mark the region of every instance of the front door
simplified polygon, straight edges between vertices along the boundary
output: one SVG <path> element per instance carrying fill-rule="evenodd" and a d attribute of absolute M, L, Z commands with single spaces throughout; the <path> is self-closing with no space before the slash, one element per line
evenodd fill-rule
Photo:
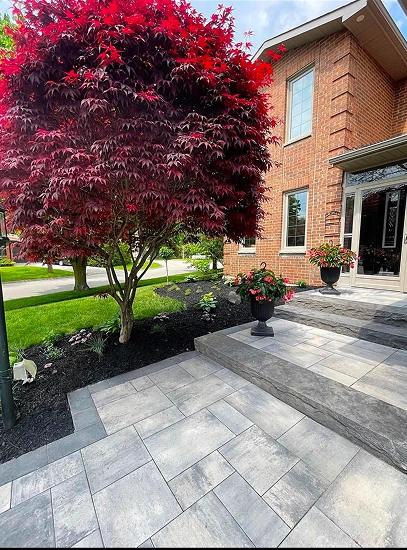
<path fill-rule="evenodd" d="M 358 253 L 360 259 L 353 270 L 345 269 L 341 279 L 341 283 L 348 283 L 352 285 L 370 288 L 379 288 L 407 292 L 407 223 L 406 210 L 407 184 L 403 182 L 391 185 L 386 185 L 382 182 L 369 186 L 365 185 L 358 189 L 349 190 L 345 196 L 344 215 L 344 246 L 351 248 Z"/>

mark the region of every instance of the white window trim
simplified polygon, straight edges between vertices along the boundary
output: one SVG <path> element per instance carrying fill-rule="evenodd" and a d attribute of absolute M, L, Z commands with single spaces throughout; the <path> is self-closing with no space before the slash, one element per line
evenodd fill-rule
<path fill-rule="evenodd" d="M 286 126 L 285 139 L 284 146 L 289 145 L 296 142 L 306 138 L 312 135 L 313 118 L 314 106 L 314 92 L 312 96 L 311 115 L 311 131 L 307 133 L 298 136 L 294 138 L 290 138 L 291 128 L 292 95 L 292 86 L 295 81 L 301 78 L 306 74 L 314 70 L 313 85 L 313 93 L 315 89 L 315 64 L 313 63 L 308 65 L 287 79 L 287 107 Z"/>
<path fill-rule="evenodd" d="M 256 252 L 256 246 L 248 247 L 244 246 L 244 240 L 243 243 L 240 243 L 239 246 L 238 254 L 255 254 Z"/>
<path fill-rule="evenodd" d="M 307 249 L 306 248 L 308 221 L 309 187 L 301 187 L 303 188 L 289 190 L 283 193 L 283 221 L 282 240 L 282 244 L 280 254 L 286 254 L 305 253 Z M 291 247 L 287 245 L 288 213 L 288 197 L 293 194 L 307 191 L 306 212 L 305 235 L 305 242 L 304 246 L 291 246 Z"/>

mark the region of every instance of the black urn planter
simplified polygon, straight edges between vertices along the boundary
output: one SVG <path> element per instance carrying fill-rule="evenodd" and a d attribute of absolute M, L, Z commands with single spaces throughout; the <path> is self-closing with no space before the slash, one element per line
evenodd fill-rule
<path fill-rule="evenodd" d="M 274 332 L 272 328 L 266 325 L 266 321 L 272 317 L 274 312 L 274 301 L 269 302 L 266 300 L 260 301 L 256 301 L 254 297 L 251 297 L 251 312 L 254 318 L 258 320 L 257 326 L 251 329 L 251 335 L 256 336 L 274 336 Z"/>
<path fill-rule="evenodd" d="M 339 280 L 341 268 L 339 267 L 320 267 L 320 275 L 323 282 L 326 283 L 326 287 L 319 290 L 320 293 L 330 295 L 340 295 L 339 291 L 332 286 Z"/>

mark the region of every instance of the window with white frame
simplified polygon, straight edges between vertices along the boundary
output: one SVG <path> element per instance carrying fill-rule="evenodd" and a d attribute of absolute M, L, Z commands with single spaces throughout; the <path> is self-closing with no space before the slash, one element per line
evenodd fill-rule
<path fill-rule="evenodd" d="M 312 67 L 302 72 L 288 81 L 288 101 L 287 124 L 287 140 L 290 141 L 311 134 L 312 122 L 313 101 L 314 79 L 314 68 Z"/>
<path fill-rule="evenodd" d="M 240 245 L 239 250 L 240 253 L 254 253 L 255 251 L 255 244 L 256 240 L 255 237 L 248 237 L 244 238 Z"/>
<path fill-rule="evenodd" d="M 307 203 L 308 203 L 308 189 L 304 189 L 284 194 L 284 216 L 283 239 L 283 249 L 288 249 L 294 251 L 304 251 L 306 244 Z"/>

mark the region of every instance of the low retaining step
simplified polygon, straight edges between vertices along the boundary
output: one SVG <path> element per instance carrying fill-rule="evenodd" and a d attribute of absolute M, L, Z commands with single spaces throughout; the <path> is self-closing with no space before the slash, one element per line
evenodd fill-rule
<path fill-rule="evenodd" d="M 310 292 L 297 293 L 291 303 L 296 307 L 302 307 L 308 309 L 316 310 L 325 313 L 335 313 L 339 315 L 343 315 L 358 319 L 400 327 L 404 327 L 407 331 L 407 308 L 363 302 L 358 301 L 341 297 L 337 298 L 328 296 L 323 296 L 318 293 Z"/>
<path fill-rule="evenodd" d="M 195 347 L 202 354 L 228 368 L 319 423 L 331 429 L 375 455 L 403 471 L 407 473 L 407 411 L 406 411 L 305 369 L 234 339 L 221 332 L 213 333 L 195 339 Z"/>
<path fill-rule="evenodd" d="M 275 307 L 275 313 L 277 317 L 291 321 L 327 330 L 384 345 L 400 349 L 407 349 L 407 327 L 395 326 L 390 325 L 353 317 L 351 313 L 344 315 L 332 313 L 336 309 L 330 306 L 327 311 L 322 311 L 318 309 L 312 309 L 290 304 Z"/>

